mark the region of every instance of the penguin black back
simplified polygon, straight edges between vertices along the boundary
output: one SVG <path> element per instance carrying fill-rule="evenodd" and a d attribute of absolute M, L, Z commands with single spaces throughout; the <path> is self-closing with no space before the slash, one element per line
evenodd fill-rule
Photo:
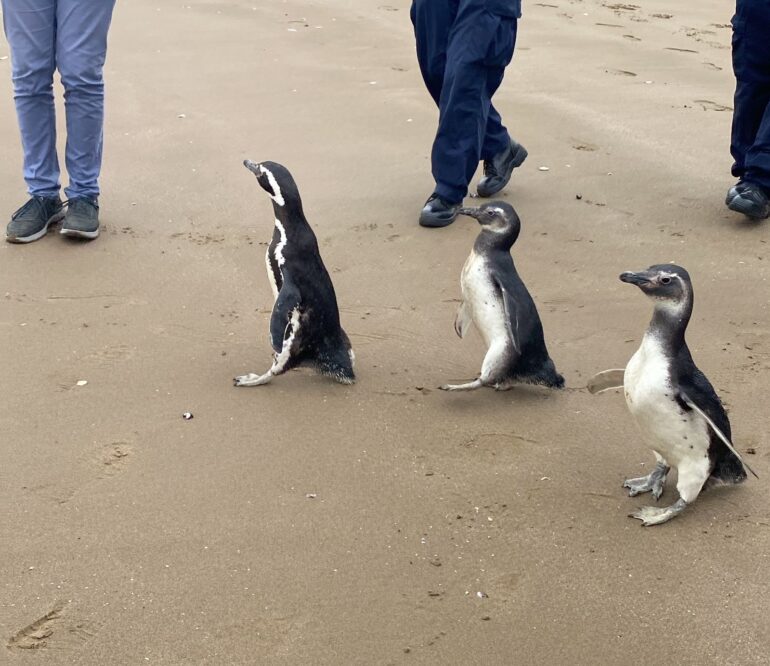
<path fill-rule="evenodd" d="M 335 290 L 321 257 L 316 237 L 305 216 L 299 191 L 295 181 L 287 168 L 275 162 L 256 163 L 246 159 L 243 163 L 256 177 L 259 184 L 272 199 L 275 221 L 273 236 L 266 254 L 267 267 L 276 299 L 271 320 L 271 340 L 274 351 L 285 358 L 284 371 L 305 361 L 314 363 L 322 373 L 330 375 L 345 383 L 350 383 L 354 380 L 352 351 L 349 338 L 341 327 Z M 286 342 L 291 336 L 291 349 L 286 351 Z"/>

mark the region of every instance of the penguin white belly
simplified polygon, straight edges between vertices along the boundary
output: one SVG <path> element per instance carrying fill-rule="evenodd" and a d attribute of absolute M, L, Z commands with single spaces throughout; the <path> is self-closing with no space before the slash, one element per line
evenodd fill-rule
<path fill-rule="evenodd" d="M 505 310 L 499 290 L 493 282 L 483 257 L 472 251 L 464 265 L 461 277 L 461 285 L 464 302 L 471 312 L 474 323 L 488 347 L 496 343 L 510 344 Z"/>
<path fill-rule="evenodd" d="M 647 334 L 639 348 L 627 365 L 624 378 L 624 392 L 628 406 L 650 446 L 671 465 L 678 468 L 684 464 L 707 459 L 710 439 L 707 422 L 694 411 L 683 411 L 675 399 L 675 388 L 671 385 L 670 362 L 664 353 L 660 343 L 654 336 Z"/>

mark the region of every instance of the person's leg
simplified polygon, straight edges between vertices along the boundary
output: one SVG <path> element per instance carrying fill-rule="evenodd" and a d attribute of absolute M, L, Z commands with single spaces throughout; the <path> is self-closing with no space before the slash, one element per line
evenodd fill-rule
<path fill-rule="evenodd" d="M 484 161 L 484 175 L 477 185 L 477 192 L 480 197 L 489 197 L 493 196 L 503 189 L 509 182 L 514 169 L 522 164 L 528 155 L 527 150 L 521 145 L 511 138 L 493 105 L 490 105 L 484 142 L 482 146 L 481 156 Z M 504 74 L 504 68 L 498 67 L 491 67 L 488 72 L 488 91 L 491 98 L 500 85 Z M 514 25 L 514 45 L 516 28 Z M 513 49 L 509 52 L 512 56 Z"/>
<path fill-rule="evenodd" d="M 762 123 L 765 111 L 770 101 L 770 87 L 756 82 L 737 80 L 734 101 L 734 110 L 732 124 L 731 145 L 730 149 L 734 160 L 732 175 L 742 180 L 746 171 L 746 158 L 757 138 L 759 129 Z"/>
<path fill-rule="evenodd" d="M 55 54 L 55 14 L 56 0 L 1 0 L 5 33 L 10 46 L 14 96 L 24 155 L 24 176 L 30 196 L 51 198 L 57 197 L 60 189 L 60 175 L 56 150 L 56 130 L 53 91 L 53 75 L 56 67 Z"/>
<path fill-rule="evenodd" d="M 736 13 L 732 20 L 733 28 L 732 53 L 733 67 L 736 83 L 731 142 L 731 152 L 735 161 L 732 170 L 734 176 L 743 179 L 748 166 L 746 162 L 750 150 L 753 158 L 752 163 L 760 173 L 759 178 L 766 178 L 761 174 L 770 163 L 770 155 L 766 151 L 768 123 L 763 124 L 770 97 L 770 38 L 770 0 L 737 0 Z M 760 136 L 761 127 L 766 134 Z M 752 151 L 756 141 L 759 145 Z"/>
<path fill-rule="evenodd" d="M 504 69 L 512 57 L 516 30 L 516 19 L 498 16 L 486 11 L 484 0 L 461 0 L 457 17 L 450 35 L 446 68 L 440 103 L 439 126 L 432 152 L 433 174 L 436 180 L 436 193 L 447 202 L 460 202 L 466 194 L 468 185 L 478 166 L 486 134 L 492 96 L 502 81 Z"/>
<path fill-rule="evenodd" d="M 490 105 L 487 122 L 485 136 L 480 156 L 482 160 L 487 160 L 491 159 L 510 146 L 510 137 L 508 131 L 502 123 L 502 119 L 499 113 L 495 108 L 494 105 Z M 491 72 L 490 77 L 493 81 L 497 77 Z M 498 82 L 494 89 L 496 90 L 499 86 L 501 82 Z"/>
<path fill-rule="evenodd" d="M 770 215 L 770 41 L 767 37 L 770 32 L 770 0 L 738 0 L 733 21 L 733 67 L 736 80 L 736 88 L 731 143 L 731 152 L 735 161 L 731 172 L 742 181 L 728 191 L 726 203 L 729 208 L 753 218 L 761 219 Z"/>
<path fill-rule="evenodd" d="M 95 199 L 100 194 L 98 181 L 101 168 L 103 135 L 104 99 L 103 67 L 106 58 L 107 36 L 115 0 L 57 0 L 57 40 L 56 44 L 57 62 L 65 94 L 66 121 L 67 128 L 66 163 L 70 184 L 65 190 L 69 199 Z"/>
<path fill-rule="evenodd" d="M 450 32 L 457 12 L 459 0 L 413 0 L 410 13 L 411 20 L 414 27 L 418 64 L 427 89 L 438 106 L 443 84 L 446 62 L 446 55 Z"/>
<path fill-rule="evenodd" d="M 762 119 L 757 130 L 754 142 L 746 153 L 744 179 L 749 182 L 758 183 L 770 196 L 770 85 L 767 85 L 764 93 L 765 105 Z"/>

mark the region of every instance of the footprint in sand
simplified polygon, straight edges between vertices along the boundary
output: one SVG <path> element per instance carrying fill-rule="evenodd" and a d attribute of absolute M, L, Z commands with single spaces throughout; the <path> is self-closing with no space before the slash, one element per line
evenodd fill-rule
<path fill-rule="evenodd" d="M 704 110 L 708 110 L 721 112 L 726 111 L 733 111 L 732 107 L 716 103 L 712 101 L 708 100 L 694 100 L 694 104 L 700 105 Z"/>
<path fill-rule="evenodd" d="M 51 483 L 28 487 L 24 489 L 56 504 L 65 504 L 97 482 L 107 478 L 114 477 L 125 469 L 133 452 L 133 446 L 126 441 L 116 441 L 102 446 L 97 452 L 81 459 L 82 464 L 67 478 L 61 478 L 55 484 Z"/>
<path fill-rule="evenodd" d="M 133 452 L 132 448 L 127 442 L 119 441 L 104 446 L 97 460 L 102 465 L 103 473 L 100 478 L 116 475 L 122 471 L 127 463 L 127 459 Z"/>
<path fill-rule="evenodd" d="M 72 621 L 68 616 L 65 602 L 57 602 L 50 611 L 11 636 L 6 643 L 6 648 L 10 651 L 35 650 L 61 650 L 74 649 L 80 647 L 87 641 L 95 636 L 99 627 L 93 623 Z"/>
<path fill-rule="evenodd" d="M 654 13 L 649 15 L 654 18 L 665 19 L 669 19 L 673 18 L 674 15 L 662 13 Z"/>
<path fill-rule="evenodd" d="M 593 152 L 598 150 L 599 146 L 588 142 L 578 141 L 580 140 L 572 139 L 577 142 L 572 145 L 572 148 L 579 151 Z"/>
<path fill-rule="evenodd" d="M 104 366 L 111 366 L 120 361 L 127 360 L 134 356 L 135 350 L 126 345 L 115 345 L 105 347 L 100 350 L 87 355 L 85 359 L 97 361 L 98 364 Z"/>

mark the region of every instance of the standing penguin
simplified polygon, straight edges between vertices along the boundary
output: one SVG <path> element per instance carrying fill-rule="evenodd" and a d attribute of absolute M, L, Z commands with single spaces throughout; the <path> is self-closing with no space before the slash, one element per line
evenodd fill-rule
<path fill-rule="evenodd" d="M 664 523 L 680 513 L 695 500 L 706 483 L 736 484 L 746 480 L 746 469 L 754 473 L 742 459 L 732 444 L 730 423 L 720 400 L 708 379 L 695 365 L 685 340 L 685 333 L 693 308 L 694 295 L 690 277 L 686 270 L 673 264 L 654 265 L 645 271 L 622 273 L 619 280 L 637 286 L 655 302 L 653 316 L 640 347 L 630 360 L 625 370 L 607 371 L 590 380 L 588 389 L 595 393 L 622 385 L 628 407 L 654 452 L 657 463 L 650 475 L 625 480 L 630 497 L 650 490 L 656 501 L 662 495 L 664 482 L 671 466 L 677 468 L 679 500 L 667 508 L 644 506 L 630 515 L 648 526 Z"/>
<path fill-rule="evenodd" d="M 266 254 L 266 266 L 275 301 L 270 322 L 270 334 L 274 355 L 273 366 L 262 375 L 252 373 L 236 377 L 234 381 L 236 386 L 254 386 L 268 383 L 273 377 L 305 362 L 315 365 L 322 374 L 330 376 L 342 383 L 352 384 L 355 379 L 353 368 L 354 356 L 348 336 L 341 326 L 335 292 L 329 275 L 320 256 L 317 240 L 304 215 L 300 196 L 294 179 L 285 167 L 273 162 L 255 163 L 246 159 L 243 164 L 257 177 L 258 184 L 271 196 L 275 215 L 275 226 L 272 239 Z"/>
<path fill-rule="evenodd" d="M 506 390 L 516 383 L 539 384 L 555 388 L 564 387 L 564 379 L 556 370 L 545 345 L 542 326 L 536 307 L 526 287 L 516 271 L 510 251 L 520 232 L 520 220 L 513 207 L 504 202 L 494 201 L 477 208 L 462 208 L 459 213 L 475 218 L 481 224 L 481 231 L 462 270 L 461 281 L 463 300 L 458 308 L 455 324 L 456 335 L 463 338 L 472 320 L 488 347 L 479 376 L 476 380 L 463 384 L 441 386 L 445 390 L 471 390 L 483 386 L 491 386 L 499 390 Z"/>

